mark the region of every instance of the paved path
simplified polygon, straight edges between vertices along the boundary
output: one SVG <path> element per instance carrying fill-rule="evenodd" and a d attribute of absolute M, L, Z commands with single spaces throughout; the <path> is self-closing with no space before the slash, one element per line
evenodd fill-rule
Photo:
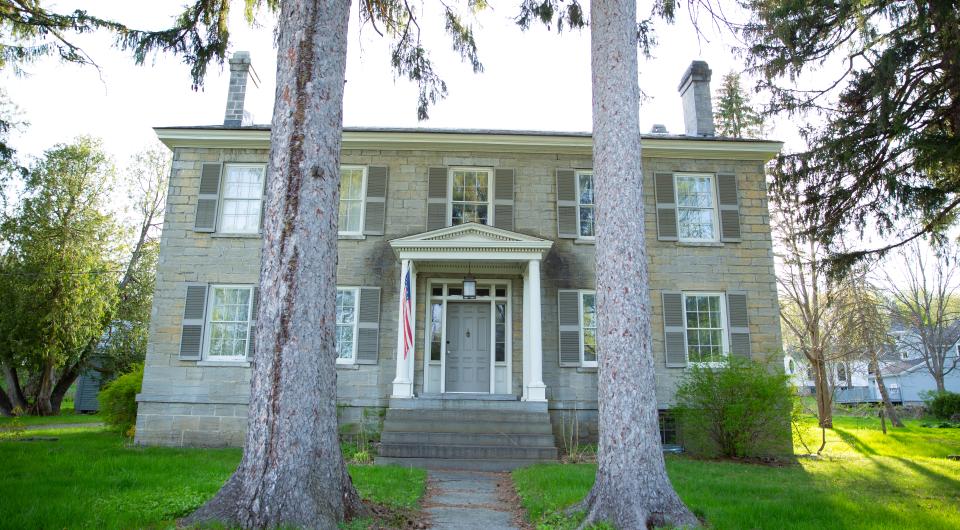
<path fill-rule="evenodd" d="M 430 516 L 431 528 L 438 530 L 519 530 L 514 521 L 514 506 L 504 493 L 503 488 L 512 488 L 507 474 L 449 470 L 429 470 L 428 475 L 428 493 L 424 503 L 425 511 Z"/>

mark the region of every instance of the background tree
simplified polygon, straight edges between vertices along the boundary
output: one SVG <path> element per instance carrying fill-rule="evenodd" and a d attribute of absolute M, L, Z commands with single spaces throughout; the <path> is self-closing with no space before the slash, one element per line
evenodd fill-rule
<path fill-rule="evenodd" d="M 718 135 L 736 138 L 757 138 L 763 134 L 764 119 L 760 112 L 754 109 L 748 94 L 741 84 L 740 74 L 731 71 L 723 76 L 715 98 L 715 106 L 714 119 Z"/>
<path fill-rule="evenodd" d="M 54 146 L 32 168 L 24 182 L 24 197 L 15 214 L 0 225 L 0 232 L 6 245 L 0 277 L 0 297 L 5 301 L 0 310 L 0 354 L 10 403 L 40 415 L 57 414 L 62 396 L 57 391 L 71 376 L 71 367 L 80 361 L 88 343 L 102 332 L 101 322 L 117 294 L 114 276 L 118 266 L 116 258 L 118 230 L 112 218 L 104 212 L 113 179 L 113 165 L 95 140 L 82 138 L 73 144 Z"/>
<path fill-rule="evenodd" d="M 776 174 L 780 183 L 805 183 L 799 205 L 819 241 L 831 241 L 850 228 L 871 228 L 896 241 L 878 248 L 838 252 L 837 264 L 848 264 L 871 250 L 885 252 L 925 234 L 940 235 L 954 220 L 960 200 L 960 52 L 960 10 L 956 1 L 927 2 L 896 0 L 880 0 L 860 3 L 819 0 L 808 2 L 770 2 L 763 0 L 745 0 L 744 5 L 753 15 L 744 30 L 750 70 L 761 78 L 760 87 L 772 95 L 771 111 L 812 119 L 801 131 L 808 147 L 802 152 L 782 157 L 780 162 L 798 169 Z"/>
<path fill-rule="evenodd" d="M 954 247 L 949 246 L 939 249 L 932 257 L 918 244 L 913 244 L 899 252 L 901 260 L 899 269 L 903 271 L 903 278 L 887 273 L 885 289 L 893 301 L 890 305 L 893 319 L 909 330 L 908 335 L 899 341 L 897 347 L 923 359 L 926 368 L 933 378 L 939 392 L 945 391 L 945 376 L 958 368 L 958 356 L 950 356 L 952 346 L 960 336 L 960 313 L 956 308 L 958 283 L 955 274 L 957 263 Z"/>

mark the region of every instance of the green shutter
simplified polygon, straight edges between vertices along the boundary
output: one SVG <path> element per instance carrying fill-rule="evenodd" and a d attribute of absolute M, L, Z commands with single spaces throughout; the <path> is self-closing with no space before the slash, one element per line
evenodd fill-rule
<path fill-rule="evenodd" d="M 558 237 L 563 238 L 570 238 L 574 239 L 578 238 L 577 223 L 576 172 L 572 169 L 556 169 L 557 208 L 558 230 Z"/>
<path fill-rule="evenodd" d="M 207 284 L 187 284 L 186 289 L 184 311 L 183 315 L 179 356 L 180 360 L 196 361 L 201 359 L 204 326 L 205 322 L 205 307 L 207 299 Z"/>
<path fill-rule="evenodd" d="M 369 166 L 367 173 L 367 184 L 365 204 L 363 233 L 367 235 L 383 235 L 385 231 L 385 217 L 388 174 L 388 167 L 382 166 Z"/>
<path fill-rule="evenodd" d="M 683 296 L 681 292 L 675 291 L 662 291 L 662 305 L 664 332 L 665 359 L 667 367 L 687 367 L 686 330 L 683 307 Z"/>
<path fill-rule="evenodd" d="M 249 325 L 247 360 L 251 361 L 255 358 L 256 344 L 256 326 L 258 317 L 260 292 L 259 287 L 254 287 L 252 294 L 250 318 Z"/>
<path fill-rule="evenodd" d="M 450 222 L 447 214 L 448 190 L 448 171 L 446 167 L 431 167 L 428 171 L 427 219 L 427 231 L 435 230 L 449 226 Z"/>
<path fill-rule="evenodd" d="M 570 366 L 580 366 L 581 337 L 579 297 L 579 291 L 559 289 L 557 297 L 558 303 L 559 353 L 559 363 L 561 367 Z"/>
<path fill-rule="evenodd" d="M 380 291 L 379 287 L 362 287 L 360 291 L 357 315 L 358 321 L 357 356 L 356 363 L 361 364 L 374 364 L 378 363 L 379 345 Z"/>
<path fill-rule="evenodd" d="M 654 173 L 655 185 L 655 193 L 657 217 L 658 239 L 664 241 L 678 241 L 678 236 L 677 213 L 674 183 L 674 177 L 672 173 L 658 173 Z"/>
<path fill-rule="evenodd" d="M 743 291 L 730 291 L 726 293 L 727 303 L 727 316 L 729 331 L 729 342 L 730 354 L 740 356 L 747 358 L 751 358 L 751 347 L 748 312 L 747 305 L 747 294 Z"/>
<path fill-rule="evenodd" d="M 205 163 L 202 165 L 197 205 L 195 215 L 195 221 L 194 232 L 215 232 L 216 226 L 221 175 L 223 167 L 223 163 Z"/>
<path fill-rule="evenodd" d="M 494 196 L 494 226 L 506 230 L 514 230 L 514 194 L 515 172 L 513 169 L 495 169 Z"/>
<path fill-rule="evenodd" d="M 721 242 L 741 242 L 741 230 L 737 183 L 737 178 L 735 174 L 723 173 L 717 174 L 717 192 L 719 209 Z"/>

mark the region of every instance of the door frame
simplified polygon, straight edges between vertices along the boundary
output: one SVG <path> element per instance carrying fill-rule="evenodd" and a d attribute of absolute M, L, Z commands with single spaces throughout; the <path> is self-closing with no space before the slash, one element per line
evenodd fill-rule
<path fill-rule="evenodd" d="M 451 289 L 457 289 L 463 278 L 430 278 L 426 283 L 426 301 L 424 312 L 424 324 L 423 393 L 437 393 L 437 389 L 432 388 L 428 391 L 431 376 L 435 370 L 439 370 L 439 394 L 446 394 L 446 357 L 447 313 L 448 303 L 473 303 L 488 304 L 490 313 L 490 382 L 488 394 L 496 394 L 496 371 L 499 366 L 505 368 L 507 393 L 513 394 L 512 381 L 512 280 L 499 278 L 485 278 L 477 279 L 477 291 L 490 288 L 490 296 L 479 296 L 475 299 L 466 300 L 460 295 L 450 294 Z M 505 354 L 503 362 L 496 362 L 496 303 L 506 303 L 505 323 Z M 441 304 L 440 341 L 440 361 L 431 361 L 432 323 L 432 309 L 434 304 Z M 506 297 L 496 297 L 496 288 L 506 288 Z M 448 392 L 452 394 L 482 394 L 485 392 Z M 435 288 L 441 289 L 441 294 L 437 295 L 432 294 Z"/>

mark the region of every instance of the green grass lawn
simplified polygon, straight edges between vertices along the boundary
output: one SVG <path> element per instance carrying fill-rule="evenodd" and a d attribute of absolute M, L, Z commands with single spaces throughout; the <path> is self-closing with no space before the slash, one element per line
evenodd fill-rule
<path fill-rule="evenodd" d="M 960 453 L 960 429 L 922 428 L 919 421 L 908 421 L 905 429 L 890 430 L 884 437 L 875 418 L 835 417 L 835 430 L 829 431 L 824 457 L 818 460 L 800 459 L 798 464 L 778 467 L 671 456 L 667 458 L 668 474 L 683 500 L 712 526 L 721 529 L 850 529 L 960 529 L 960 462 L 945 459 L 946 455 Z M 586 494 L 594 480 L 595 466 L 590 464 L 567 465 L 549 464 L 514 471 L 513 478 L 531 520 L 545 528 L 574 528 L 576 521 L 557 515 L 557 511 L 578 501 Z M 808 445 L 820 433 L 808 423 Z"/>
<path fill-rule="evenodd" d="M 0 528 L 22 529 L 29 528 L 173 528 L 175 519 L 190 513 L 213 495 L 236 468 L 241 456 L 240 449 L 183 449 L 134 447 L 117 434 L 103 429 L 61 430 L 29 431 L 26 436 L 59 437 L 59 441 L 0 441 Z M 425 489 L 426 472 L 397 467 L 351 466 L 350 471 L 357 489 L 365 499 L 400 509 L 409 509 L 416 506 Z M 349 528 L 363 528 L 362 522 Z"/>

